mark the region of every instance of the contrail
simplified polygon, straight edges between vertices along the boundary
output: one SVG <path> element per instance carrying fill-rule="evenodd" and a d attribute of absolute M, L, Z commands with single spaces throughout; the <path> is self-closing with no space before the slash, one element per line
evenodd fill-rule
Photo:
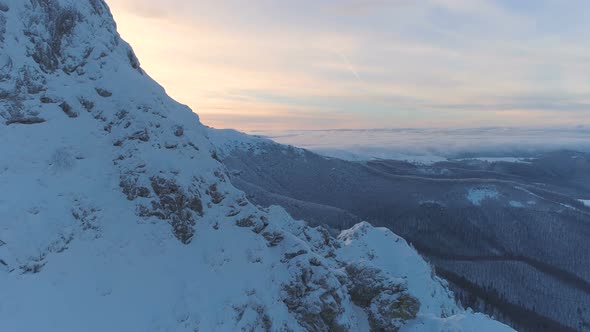
<path fill-rule="evenodd" d="M 337 51 L 335 51 L 335 54 L 337 54 L 347 66 L 349 70 L 356 78 L 359 82 L 360 83 L 365 87 L 367 86 L 353 66 L 348 59 L 344 54 Z"/>

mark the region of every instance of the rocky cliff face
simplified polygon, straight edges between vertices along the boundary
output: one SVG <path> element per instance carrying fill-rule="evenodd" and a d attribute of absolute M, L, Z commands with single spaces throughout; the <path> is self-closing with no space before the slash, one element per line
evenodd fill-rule
<path fill-rule="evenodd" d="M 197 116 L 190 109 L 173 101 L 143 70 L 130 46 L 121 39 L 106 4 L 101 0 L 0 0 L 0 219 L 0 329 L 10 331 L 331 331 L 463 330 L 472 330 L 476 325 L 495 330 L 508 328 L 482 315 L 465 312 L 453 302 L 444 282 L 432 276 L 429 266 L 405 242 L 388 231 L 361 224 L 334 239 L 323 228 L 313 228 L 293 219 L 280 208 L 260 209 L 230 184 L 226 171 Z"/>

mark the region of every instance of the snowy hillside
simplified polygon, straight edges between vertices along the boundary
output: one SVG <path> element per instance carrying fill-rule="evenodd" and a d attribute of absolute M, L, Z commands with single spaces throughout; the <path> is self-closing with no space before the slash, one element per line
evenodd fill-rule
<path fill-rule="evenodd" d="M 131 48 L 118 35 L 107 5 L 101 0 L 0 0 L 0 235 L 0 331 L 360 331 L 370 329 L 376 331 L 499 331 L 511 329 L 482 315 L 464 311 L 453 302 L 444 282 L 433 276 L 429 266 L 402 239 L 387 231 L 362 223 L 334 238 L 321 228 L 313 228 L 291 218 L 282 208 L 260 209 L 249 202 L 243 193 L 232 186 L 203 125 L 191 110 L 173 101 L 141 68 Z"/>

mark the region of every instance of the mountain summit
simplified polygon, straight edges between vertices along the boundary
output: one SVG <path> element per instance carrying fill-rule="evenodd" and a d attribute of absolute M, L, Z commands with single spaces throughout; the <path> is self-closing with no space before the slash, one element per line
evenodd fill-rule
<path fill-rule="evenodd" d="M 427 263 L 402 239 L 387 230 L 361 223 L 333 238 L 327 230 L 292 219 L 281 207 L 262 209 L 250 203 L 243 193 L 233 187 L 204 126 L 190 109 L 172 100 L 144 71 L 130 46 L 120 38 L 108 7 L 103 0 L 0 0 L 0 295 L 0 329 L 6 331 L 394 331 L 502 331 L 511 329 L 483 315 L 464 310 L 454 302 L 445 282 L 435 276 Z"/>

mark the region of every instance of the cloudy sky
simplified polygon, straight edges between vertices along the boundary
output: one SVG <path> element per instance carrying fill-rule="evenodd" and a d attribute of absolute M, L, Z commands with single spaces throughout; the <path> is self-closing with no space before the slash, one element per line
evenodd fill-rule
<path fill-rule="evenodd" d="M 587 15 L 590 11 L 590 0 L 299 0 L 234 0 L 109 0 L 110 5 L 123 37 L 133 45 L 145 70 L 165 87 L 171 96 L 194 109 L 206 124 L 220 128 L 237 128 L 243 130 L 353 128 L 514 126 L 541 126 L 590 124 L 590 26 Z"/>

